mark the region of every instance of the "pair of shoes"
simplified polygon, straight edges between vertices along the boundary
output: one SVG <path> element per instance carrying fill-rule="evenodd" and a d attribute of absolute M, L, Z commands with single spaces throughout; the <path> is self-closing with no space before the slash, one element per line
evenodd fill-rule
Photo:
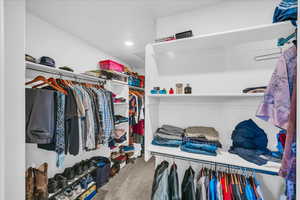
<path fill-rule="evenodd" d="M 50 193 L 54 193 L 58 191 L 58 190 L 67 186 L 68 184 L 67 178 L 65 177 L 61 174 L 56 174 L 54 177 L 49 179 L 48 182 L 48 192 Z"/>
<path fill-rule="evenodd" d="M 38 169 L 30 167 L 26 172 L 26 200 L 34 200 L 32 199 L 47 200 L 48 198 L 48 175 L 47 173 L 48 169 L 48 165 L 47 163 L 43 163 Z"/>
<path fill-rule="evenodd" d="M 75 173 L 73 167 L 68 167 L 70 168 L 66 168 L 63 173 L 62 175 L 66 178 L 68 179 L 66 180 L 71 180 L 75 178 Z"/>
<path fill-rule="evenodd" d="M 120 162 L 115 162 L 111 168 L 110 172 L 110 176 L 112 177 L 116 175 L 120 170 Z"/>

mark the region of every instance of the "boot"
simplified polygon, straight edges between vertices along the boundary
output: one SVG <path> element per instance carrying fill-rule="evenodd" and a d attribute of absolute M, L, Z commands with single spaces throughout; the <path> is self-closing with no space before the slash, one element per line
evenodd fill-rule
<path fill-rule="evenodd" d="M 26 200 L 33 200 L 34 186 L 34 180 L 33 167 L 32 169 L 31 167 L 27 169 L 26 174 Z"/>
<path fill-rule="evenodd" d="M 35 178 L 35 182 L 34 199 L 37 200 L 48 200 L 48 177 L 47 173 L 48 165 L 47 163 L 43 163 L 38 169 L 34 169 Z"/>

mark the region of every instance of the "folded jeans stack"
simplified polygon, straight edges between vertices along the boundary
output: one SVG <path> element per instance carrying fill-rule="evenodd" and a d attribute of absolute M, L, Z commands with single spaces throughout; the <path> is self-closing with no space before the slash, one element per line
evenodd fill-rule
<path fill-rule="evenodd" d="M 218 147 L 222 147 L 221 143 L 219 141 L 219 135 L 217 131 L 213 128 L 211 127 L 195 126 L 193 127 L 189 127 L 185 129 L 185 131 L 183 141 L 184 141 L 182 147 L 181 145 L 181 150 L 187 152 L 193 153 L 200 154 L 215 156 L 218 155 L 216 151 Z"/>
<path fill-rule="evenodd" d="M 157 129 L 157 130 L 154 135 L 154 139 L 152 140 L 152 144 L 155 145 L 171 147 L 179 147 L 182 143 L 182 137 L 184 133 L 184 130 L 181 128 L 169 125 L 163 125 L 161 128 Z"/>
<path fill-rule="evenodd" d="M 183 151 L 191 153 L 202 154 L 206 155 L 215 156 L 217 155 L 217 147 L 213 145 L 205 144 L 199 144 L 188 142 L 186 142 L 181 145 L 180 149 Z"/>
<path fill-rule="evenodd" d="M 216 128 L 210 127 L 199 126 L 195 126 L 193 127 L 189 127 L 185 129 L 184 137 L 184 141 L 187 142 L 199 144 L 205 144 L 215 146 L 221 148 L 222 148 L 222 145 L 219 140 L 219 133 L 214 129 Z"/>

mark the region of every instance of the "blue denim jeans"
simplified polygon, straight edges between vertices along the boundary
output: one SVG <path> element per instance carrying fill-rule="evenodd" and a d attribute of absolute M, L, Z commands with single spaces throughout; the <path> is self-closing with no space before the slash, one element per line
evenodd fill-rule
<path fill-rule="evenodd" d="M 152 141 L 152 144 L 155 145 L 161 146 L 172 147 L 178 147 L 183 143 L 181 142 L 183 141 L 179 140 L 166 139 L 159 137 L 156 136 Z"/>
<path fill-rule="evenodd" d="M 242 158 L 248 161 L 258 165 L 263 165 L 267 163 L 268 161 L 269 160 L 259 157 L 259 156 L 264 154 L 264 152 L 262 151 L 250 149 L 240 148 L 236 147 L 238 148 L 232 148 L 228 151 L 231 153 L 239 155 Z"/>
<path fill-rule="evenodd" d="M 181 150 L 186 152 L 198 154 L 208 155 L 212 156 L 216 156 L 218 154 L 215 152 L 204 150 L 198 149 L 187 147 L 186 145 L 182 145 L 180 148 Z"/>
<path fill-rule="evenodd" d="M 187 147 L 185 148 L 197 149 L 206 151 L 214 153 L 215 151 L 216 153 L 217 148 L 216 146 L 207 144 L 200 144 L 189 142 L 185 142 L 183 146 Z"/>

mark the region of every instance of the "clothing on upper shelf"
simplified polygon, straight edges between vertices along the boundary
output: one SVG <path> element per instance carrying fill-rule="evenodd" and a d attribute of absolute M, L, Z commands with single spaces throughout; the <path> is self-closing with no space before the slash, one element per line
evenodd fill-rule
<path fill-rule="evenodd" d="M 267 88 L 266 86 L 262 86 L 260 87 L 253 87 L 247 88 L 242 91 L 244 93 L 265 93 L 265 92 Z"/>
<path fill-rule="evenodd" d="M 184 130 L 184 136 L 186 136 L 182 139 L 187 142 L 199 144 L 204 144 L 209 145 L 216 146 L 221 148 L 222 146 L 220 142 L 219 141 L 219 133 L 215 130 L 216 129 L 212 127 L 196 126 L 192 126 L 194 127 L 189 127 Z"/>
<path fill-rule="evenodd" d="M 125 98 L 121 96 L 115 95 L 117 94 L 112 94 L 114 104 L 115 103 L 121 103 L 126 102 L 126 98 Z"/>
<path fill-rule="evenodd" d="M 164 125 L 160 128 L 158 128 L 154 135 L 152 142 L 153 145 L 163 146 L 170 147 L 180 147 L 181 151 L 192 153 L 208 155 L 215 156 L 217 155 L 217 148 L 222 146 L 219 141 L 219 137 L 218 133 L 214 128 L 208 127 L 200 127 L 202 126 L 194 127 L 188 127 L 187 129 L 183 129 L 175 126 L 169 125 Z M 185 135 L 185 137 L 181 136 Z"/>
<path fill-rule="evenodd" d="M 183 151 L 191 153 L 201 154 L 215 156 L 217 155 L 217 147 L 213 145 L 205 144 L 198 144 L 190 142 L 185 142 L 181 145 L 180 149 Z"/>
<path fill-rule="evenodd" d="M 111 149 L 115 147 L 117 145 L 115 144 L 120 144 L 126 141 L 127 139 L 127 133 L 124 129 L 120 128 L 116 128 L 118 129 L 115 129 L 113 134 L 112 137 L 112 138 L 109 143 L 109 146 Z"/>
<path fill-rule="evenodd" d="M 271 123 L 275 126 L 287 131 L 286 132 L 286 138 L 284 142 L 284 149 L 281 166 L 280 173 L 286 180 L 286 195 L 288 200 L 292 200 L 295 199 L 296 169 L 296 99 L 297 91 L 296 93 L 297 67 L 297 50 L 296 46 L 294 46 L 283 52 L 278 61 L 276 68 L 272 75 L 271 79 L 264 97 L 264 99 L 257 112 L 257 117 L 258 117 Z M 286 9 L 283 11 L 284 5 L 282 8 L 278 8 L 278 13 L 288 18 L 290 17 L 297 16 L 297 6 L 296 8 L 297 1 L 293 0 L 294 1 L 284 1 L 281 3 L 286 3 Z"/>
<path fill-rule="evenodd" d="M 296 26 L 298 25 L 296 24 L 297 18 L 297 14 L 298 4 L 297 0 L 281 0 L 280 4 L 277 6 L 274 12 L 273 19 L 273 23 L 280 22 L 284 21 L 291 20 L 293 25 Z"/>
<path fill-rule="evenodd" d="M 114 128 L 114 113 L 111 92 L 99 87 L 94 87 L 71 83 L 67 85 L 60 80 L 56 80 L 60 87 L 64 89 L 68 95 L 59 92 L 50 87 L 38 88 L 26 88 L 26 143 L 37 143 L 39 148 L 57 152 L 57 167 L 63 167 L 64 154 L 76 155 L 80 153 L 84 150 L 92 150 L 98 148 L 100 144 L 107 144 L 111 138 Z"/>
<path fill-rule="evenodd" d="M 162 127 L 157 129 L 158 130 L 154 133 L 154 137 L 152 141 L 152 144 L 161 146 L 174 147 L 179 147 L 182 143 L 182 136 L 184 132 L 184 129 L 181 129 L 181 128 L 169 125 L 163 125 Z"/>
<path fill-rule="evenodd" d="M 115 123 L 116 125 L 119 124 L 126 122 L 128 122 L 128 118 L 120 115 L 116 115 L 114 116 L 115 120 Z"/>

